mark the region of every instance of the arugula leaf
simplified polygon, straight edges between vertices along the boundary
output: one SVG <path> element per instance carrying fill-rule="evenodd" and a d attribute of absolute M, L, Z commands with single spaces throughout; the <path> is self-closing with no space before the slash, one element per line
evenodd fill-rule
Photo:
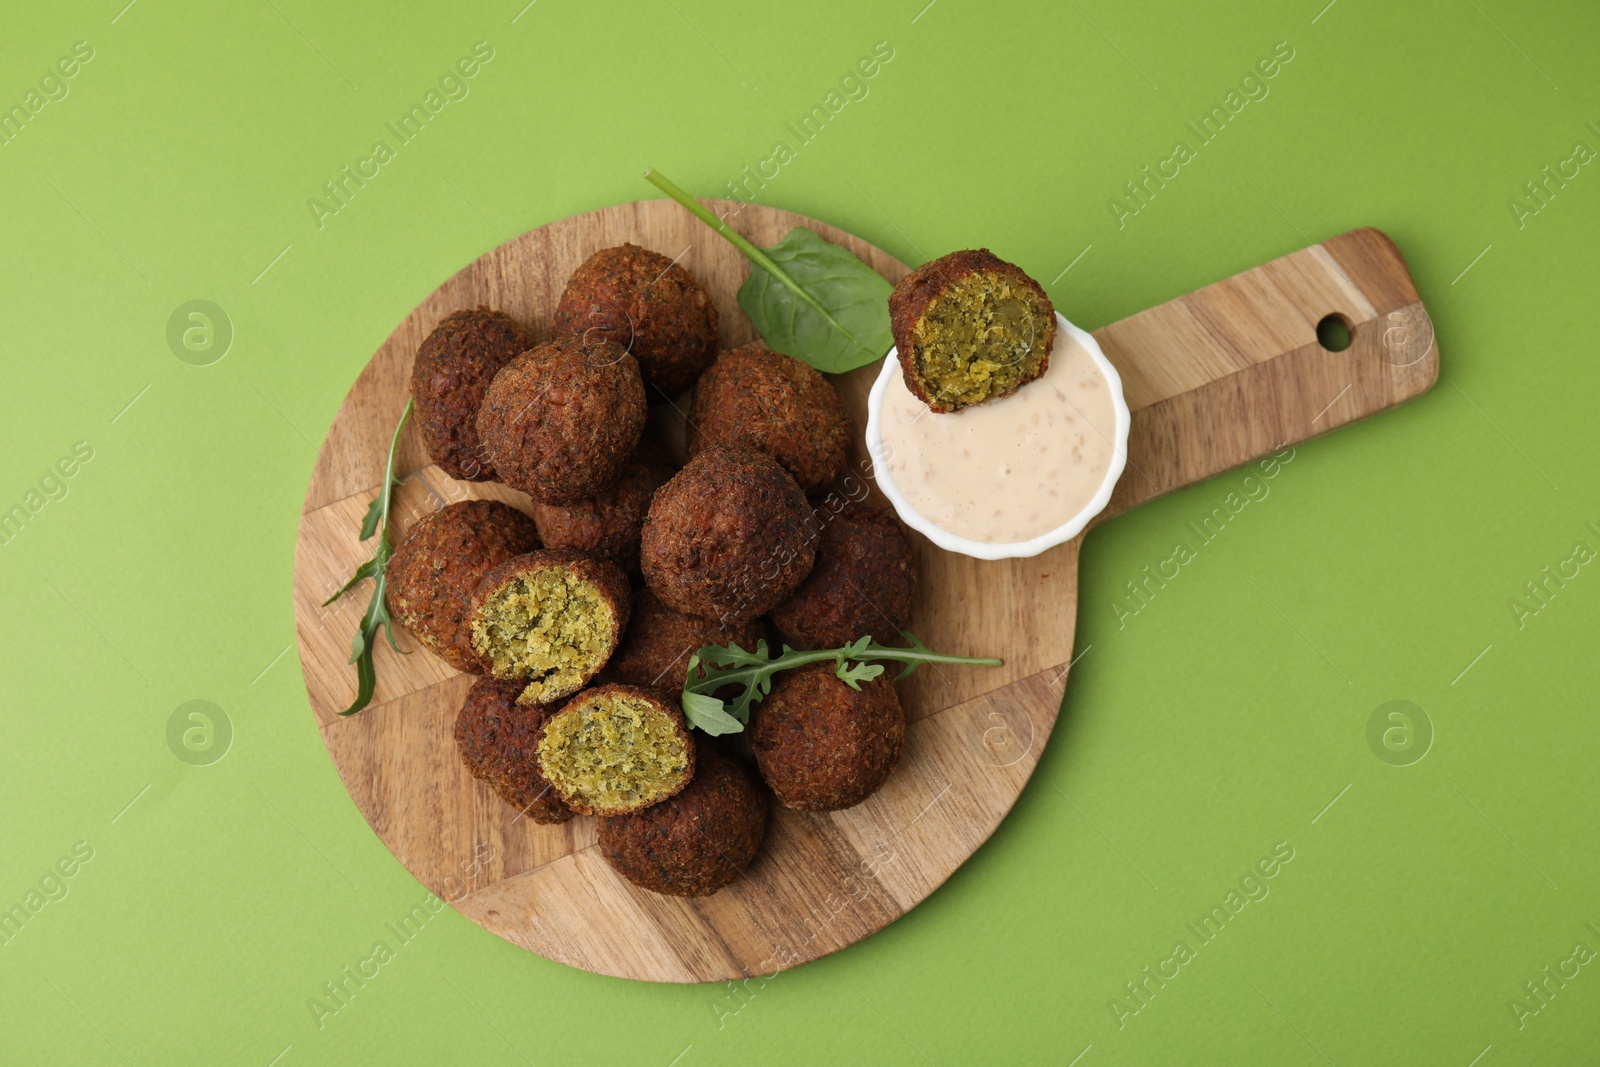
<path fill-rule="evenodd" d="M 721 668 L 760 665 L 768 662 L 769 656 L 766 639 L 759 639 L 754 652 L 746 652 L 738 643 L 733 643 L 728 646 L 707 646 L 696 654 L 699 661 Z"/>
<path fill-rule="evenodd" d="M 842 660 L 836 669 L 836 675 L 854 690 L 859 691 L 860 687 L 859 683 L 863 681 L 869 681 L 883 673 L 884 667 L 880 664 L 859 663 L 852 665 Z"/>
<path fill-rule="evenodd" d="M 389 536 L 389 519 L 394 490 L 402 484 L 394 473 L 397 450 L 402 430 L 413 409 L 413 400 L 408 399 L 395 428 L 388 453 L 383 482 L 376 496 L 367 509 L 360 531 L 360 540 L 364 542 L 379 534 L 378 543 L 373 556 L 358 566 L 351 579 L 322 605 L 330 605 L 367 578 L 373 579 L 373 594 L 354 637 L 349 662 L 357 666 L 358 692 L 352 704 L 339 714 L 348 716 L 359 712 L 369 704 L 374 693 L 376 681 L 373 651 L 378 633 L 381 628 L 391 649 L 401 653 L 393 636 L 393 621 L 386 605 L 386 568 L 394 549 Z"/>
<path fill-rule="evenodd" d="M 726 712 L 722 701 L 713 696 L 703 694 L 684 692 L 682 700 L 682 706 L 689 725 L 713 736 L 743 731 L 745 723 Z"/>
<path fill-rule="evenodd" d="M 887 303 L 893 285 L 847 250 L 824 239 L 805 227 L 797 227 L 770 249 L 763 250 L 736 232 L 673 182 L 651 169 L 644 176 L 742 251 L 760 271 L 753 269 L 738 293 L 739 304 L 769 346 L 827 373 L 842 373 L 871 363 L 883 357 L 893 343 Z"/>
<path fill-rule="evenodd" d="M 324 601 L 322 606 L 326 607 L 363 580 L 372 576 L 375 571 L 376 559 L 369 559 L 358 567 L 351 579 L 326 601 Z"/>
<path fill-rule="evenodd" d="M 688 724 L 714 735 L 741 731 L 749 720 L 751 708 L 769 694 L 775 673 L 810 663 L 834 661 L 836 675 L 854 690 L 883 673 L 883 664 L 867 662 L 873 660 L 899 661 L 908 664 L 898 677 L 903 677 L 923 662 L 977 665 L 1001 665 L 1001 659 L 950 656 L 933 652 L 915 636 L 907 633 L 911 649 L 877 645 L 868 634 L 837 649 L 798 651 L 786 646 L 775 656 L 770 655 L 765 641 L 759 641 L 755 652 L 747 652 L 737 645 L 703 647 L 690 657 L 680 701 Z M 714 694 L 728 685 L 739 688 L 731 704 Z"/>

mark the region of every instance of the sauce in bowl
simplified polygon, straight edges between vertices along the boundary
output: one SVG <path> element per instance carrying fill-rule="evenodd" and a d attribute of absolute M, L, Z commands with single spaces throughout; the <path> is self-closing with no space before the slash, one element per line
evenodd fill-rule
<path fill-rule="evenodd" d="M 1082 341 L 1076 328 L 1059 329 L 1046 373 L 1010 396 L 948 413 L 934 413 L 907 389 L 892 356 L 893 373 L 884 373 L 881 402 L 874 412 L 879 438 L 874 451 L 875 468 L 890 497 L 939 530 L 979 545 L 1021 545 L 1062 530 L 1067 540 L 1105 504 L 1105 498 L 1085 516 L 1098 497 L 1109 498 L 1109 484 L 1122 469 L 1128 417 L 1114 369 Z M 922 529 L 923 525 L 902 509 L 902 518 Z M 1077 529 L 1063 530 L 1081 516 Z"/>

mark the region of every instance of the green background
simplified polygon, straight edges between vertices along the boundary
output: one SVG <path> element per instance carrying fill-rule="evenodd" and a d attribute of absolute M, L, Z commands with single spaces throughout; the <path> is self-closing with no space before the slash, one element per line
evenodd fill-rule
<path fill-rule="evenodd" d="M 1186 4 L 1175 0 L 1022 5 L 822 0 L 779 12 L 718 0 L 473 2 L 423 6 L 98 0 L 8 9 L 0 47 L 0 104 L 17 103 L 77 40 L 95 55 L 0 153 L 4 367 L 0 509 L 19 503 L 80 440 L 94 455 L 0 552 L 5 740 L 0 748 L 0 908 L 19 903 L 79 841 L 94 855 L 0 952 L 0 1060 L 87 1063 L 618 1062 L 651 1065 L 754 1062 L 1415 1063 L 1576 1063 L 1600 1046 L 1600 965 L 1589 963 L 1520 1024 L 1509 1003 L 1582 942 L 1600 950 L 1595 641 L 1600 578 L 1588 564 L 1519 622 L 1510 602 L 1583 543 L 1599 548 L 1593 346 L 1600 166 L 1586 165 L 1521 225 L 1507 202 L 1582 142 L 1600 149 L 1593 4 L 1501 1 Z M 1084 545 L 1077 664 L 1059 726 L 1026 793 L 992 840 L 928 902 L 866 943 L 778 978 L 741 1003 L 724 987 L 666 987 L 600 978 L 531 956 L 446 911 L 320 1030 L 305 1003 L 424 895 L 350 803 L 317 736 L 295 657 L 290 591 L 295 528 L 316 449 L 350 382 L 390 329 L 442 280 L 502 239 L 567 215 L 654 194 L 638 175 L 650 165 L 706 196 L 756 162 L 880 40 L 894 58 L 757 199 L 842 225 L 909 261 L 980 243 L 1025 266 L 1074 322 L 1093 328 L 1356 225 L 1382 227 L 1404 252 L 1438 331 L 1440 384 L 1416 402 L 1305 445 L 1254 503 L 1132 619 L 1112 610 L 1124 587 L 1241 481 L 1229 474 L 1107 523 Z M 413 143 L 319 230 L 305 204 L 481 39 L 495 56 Z M 1295 56 L 1211 145 L 1120 230 L 1107 203 L 1282 40 Z M 1295 851 L 1269 887 L 1120 1029 L 1110 1004 L 1280 841 Z M 235 731 L 227 757 L 206 767 L 178 761 L 165 733 L 174 708 L 198 698 L 218 704 Z M 225 359 L 197 368 L 168 349 L 167 317 L 194 298 L 219 304 L 236 333 Z M 1424 760 L 1396 767 L 1368 747 L 1368 719 L 1394 698 L 1420 705 L 1436 735 Z"/>

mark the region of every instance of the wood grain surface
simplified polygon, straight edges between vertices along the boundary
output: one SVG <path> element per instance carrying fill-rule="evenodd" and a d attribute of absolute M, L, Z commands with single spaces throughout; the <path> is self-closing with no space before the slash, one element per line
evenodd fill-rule
<path fill-rule="evenodd" d="M 708 898 L 681 901 L 638 890 L 612 873 L 595 848 L 595 821 L 582 818 L 554 827 L 533 824 L 468 775 L 457 756 L 451 729 L 470 681 L 399 633 L 404 657 L 378 644 L 376 699 L 356 717 L 337 716 L 354 694 L 355 674 L 345 660 L 370 587 L 324 609 L 321 604 L 371 551 L 356 540 L 361 517 L 379 485 L 389 436 L 404 404 L 412 358 L 423 337 L 449 312 L 481 303 L 503 309 L 544 336 L 567 276 L 598 248 L 632 241 L 676 258 L 708 287 L 716 304 L 725 348 L 755 337 L 734 296 L 749 268 L 741 255 L 670 200 L 617 205 L 543 226 L 492 250 L 447 281 L 402 322 L 362 371 L 333 422 L 310 481 L 297 543 L 294 592 L 299 649 L 310 701 L 329 753 L 354 801 L 387 847 L 424 884 L 474 921 L 532 952 L 598 973 L 655 981 L 694 982 L 767 975 L 836 951 L 880 929 L 924 899 L 987 839 L 1021 793 L 1055 722 L 1072 657 L 1080 538 L 1032 559 L 986 562 L 944 552 L 912 534 L 922 581 L 910 628 L 941 652 L 1005 656 L 1003 668 L 924 668 L 900 686 L 910 724 L 903 762 L 886 787 L 855 809 L 813 815 L 777 808 L 765 847 L 741 881 Z M 1431 327 L 1399 254 L 1381 232 L 1362 229 L 1297 252 L 1094 332 L 1122 376 L 1133 415 L 1127 469 L 1104 517 L 1414 397 L 1432 385 L 1438 369 Z M 412 423 L 401 440 L 397 538 L 419 517 L 451 501 L 490 496 L 527 509 L 527 498 L 498 484 L 457 482 L 430 464 Z M 826 224 L 780 210 L 708 200 L 737 231 L 766 246 L 801 224 L 846 247 L 893 281 L 908 269 L 880 250 Z M 860 438 L 874 365 L 835 379 L 858 431 L 854 467 L 838 491 L 876 493 Z M 1350 349 L 1334 354 L 1318 345 L 1315 324 L 1339 313 L 1353 329 Z M 653 414 L 667 435 L 681 431 L 681 415 L 665 404 Z"/>

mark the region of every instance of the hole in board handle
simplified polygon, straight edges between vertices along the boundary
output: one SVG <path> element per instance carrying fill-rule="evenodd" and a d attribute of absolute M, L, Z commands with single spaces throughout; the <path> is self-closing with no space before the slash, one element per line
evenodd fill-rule
<path fill-rule="evenodd" d="M 1332 352 L 1342 352 L 1352 344 L 1353 328 L 1349 320 L 1339 313 L 1332 313 L 1321 319 L 1316 325 L 1316 333 L 1319 344 L 1326 350 Z"/>

